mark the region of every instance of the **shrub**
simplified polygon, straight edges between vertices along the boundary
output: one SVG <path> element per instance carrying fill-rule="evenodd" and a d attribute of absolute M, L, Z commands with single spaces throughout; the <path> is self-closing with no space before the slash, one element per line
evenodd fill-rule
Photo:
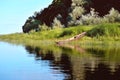
<path fill-rule="evenodd" d="M 57 28 L 61 28 L 64 27 L 61 23 L 56 17 L 53 22 L 53 29 Z"/>
<path fill-rule="evenodd" d="M 58 36 L 61 37 L 67 36 L 72 34 L 74 32 L 71 30 L 65 30 Z"/>
<path fill-rule="evenodd" d="M 73 19 L 74 20 L 75 20 L 81 16 L 84 12 L 84 8 L 82 7 L 76 6 L 73 10 L 71 15 Z"/>
<path fill-rule="evenodd" d="M 77 25 L 78 21 L 78 20 L 82 15 L 85 11 L 83 5 L 85 2 L 84 1 L 86 0 L 72 0 L 72 4 L 70 10 L 71 10 L 69 15 L 68 18 L 68 24 L 69 26 L 73 26 Z"/>
<path fill-rule="evenodd" d="M 88 31 L 87 35 L 91 37 L 96 37 L 94 36 L 100 35 L 101 36 L 105 34 L 104 31 L 105 33 L 104 27 L 101 25 L 99 25 L 99 26 L 92 29 L 93 30 Z"/>
<path fill-rule="evenodd" d="M 83 7 L 77 6 L 73 8 L 72 13 L 70 13 L 70 15 L 68 23 L 69 26 L 74 26 L 78 24 L 78 20 L 82 15 L 85 11 Z"/>
<path fill-rule="evenodd" d="M 113 8 L 111 8 L 111 11 L 110 9 L 109 14 L 108 14 L 103 17 L 109 21 L 107 22 L 120 22 L 120 15 L 119 11 L 118 11 Z"/>
<path fill-rule="evenodd" d="M 23 32 L 26 33 L 30 32 L 31 30 L 34 31 L 38 31 L 39 29 L 38 25 L 42 23 L 41 22 L 32 18 L 31 16 L 26 22 L 22 28 L 23 28 Z"/>
<path fill-rule="evenodd" d="M 91 9 L 90 13 L 86 14 L 87 15 L 82 15 L 80 19 L 75 22 L 70 22 L 75 24 L 78 25 L 85 25 L 98 24 L 107 23 L 116 22 L 120 22 L 120 13 L 116 10 L 113 8 L 108 12 L 110 13 L 104 16 L 105 17 L 100 17 L 97 12 L 96 13 L 94 9 Z"/>
<path fill-rule="evenodd" d="M 39 25 L 39 30 L 42 31 L 50 30 L 50 27 L 49 27 L 45 24 L 41 25 Z"/>
<path fill-rule="evenodd" d="M 85 2 L 85 0 L 72 0 L 72 6 L 79 6 L 84 4 Z"/>
<path fill-rule="evenodd" d="M 91 9 L 90 13 L 85 15 L 82 15 L 82 16 L 79 21 L 79 24 L 84 25 L 94 24 L 98 24 L 102 22 L 102 18 L 98 16 L 98 13 L 94 11 L 96 10 L 92 9 Z"/>

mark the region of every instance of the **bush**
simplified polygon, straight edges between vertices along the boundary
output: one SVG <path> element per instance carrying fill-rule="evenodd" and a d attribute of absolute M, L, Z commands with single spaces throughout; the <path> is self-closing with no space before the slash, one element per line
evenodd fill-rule
<path fill-rule="evenodd" d="M 98 16 L 98 13 L 94 11 L 96 10 L 92 9 L 91 9 L 90 13 L 85 15 L 82 15 L 82 16 L 79 21 L 78 23 L 82 25 L 87 25 L 94 24 L 98 24 L 102 22 L 102 18 Z"/>
<path fill-rule="evenodd" d="M 64 27 L 61 23 L 56 17 L 53 22 L 53 29 L 57 28 L 61 28 Z"/>
<path fill-rule="evenodd" d="M 83 7 L 77 6 L 73 8 L 72 13 L 68 14 L 70 15 L 68 22 L 69 27 L 70 26 L 74 26 L 78 24 L 78 20 L 82 15 L 85 11 Z"/>
<path fill-rule="evenodd" d="M 75 23 L 73 24 L 78 25 L 87 25 L 100 24 L 107 23 L 116 22 L 120 22 L 120 15 L 119 11 L 118 11 L 113 8 L 108 12 L 110 13 L 104 16 L 105 17 L 100 17 L 97 12 L 96 13 L 94 9 L 91 9 L 90 13 L 85 15 L 82 15 L 80 19 L 74 22 L 75 21 L 72 22 L 71 20 L 71 24 Z"/>
<path fill-rule="evenodd" d="M 78 20 L 82 15 L 85 11 L 85 10 L 83 6 L 85 2 L 85 0 L 72 0 L 72 4 L 70 10 L 70 12 L 68 18 L 68 24 L 69 26 L 73 26 L 77 25 L 78 21 Z"/>
<path fill-rule="evenodd" d="M 72 6 L 79 6 L 84 4 L 85 2 L 85 0 L 72 0 Z"/>
<path fill-rule="evenodd" d="M 73 10 L 71 15 L 73 19 L 74 20 L 75 20 L 81 16 L 84 12 L 84 8 L 82 7 L 76 6 Z"/>
<path fill-rule="evenodd" d="M 87 35 L 91 37 L 96 37 L 94 36 L 100 35 L 101 36 L 105 34 L 105 31 L 103 26 L 101 25 L 99 25 L 99 26 L 92 29 L 93 30 L 88 31 Z"/>
<path fill-rule="evenodd" d="M 52 29 L 45 24 L 41 25 L 39 25 L 39 31 L 44 31 Z"/>
<path fill-rule="evenodd" d="M 72 34 L 74 32 L 71 30 L 66 30 L 62 32 L 59 36 L 60 37 L 62 37 L 67 36 Z"/>
<path fill-rule="evenodd" d="M 32 30 L 33 31 L 39 31 L 39 29 L 38 25 L 40 25 L 42 23 L 38 20 L 36 20 L 31 17 L 29 17 L 26 21 L 23 27 L 22 28 L 24 33 L 28 33 Z"/>
<path fill-rule="evenodd" d="M 119 11 L 118 11 L 113 8 L 108 12 L 110 13 L 104 16 L 106 17 L 103 17 L 109 21 L 107 22 L 120 22 L 120 15 Z"/>

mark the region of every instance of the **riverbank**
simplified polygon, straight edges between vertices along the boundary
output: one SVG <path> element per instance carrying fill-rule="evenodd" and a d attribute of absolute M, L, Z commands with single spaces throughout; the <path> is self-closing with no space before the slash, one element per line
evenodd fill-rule
<path fill-rule="evenodd" d="M 102 44 L 107 43 L 112 44 L 113 42 L 118 43 L 120 40 L 120 23 L 105 23 L 107 24 L 94 25 L 80 26 L 82 25 L 72 27 L 64 28 L 59 28 L 48 30 L 41 31 L 37 32 L 23 33 L 17 33 L 5 35 L 0 35 L 0 41 L 13 42 L 23 43 L 28 44 L 26 43 L 30 44 L 32 42 L 37 43 L 35 44 L 42 43 L 55 44 L 55 42 L 60 40 L 64 40 L 79 34 L 83 32 L 84 32 L 88 33 L 82 38 L 81 39 L 70 42 L 70 44 L 86 44 L 86 43 L 88 44 L 92 42 L 93 44 L 97 44 L 102 43 Z"/>

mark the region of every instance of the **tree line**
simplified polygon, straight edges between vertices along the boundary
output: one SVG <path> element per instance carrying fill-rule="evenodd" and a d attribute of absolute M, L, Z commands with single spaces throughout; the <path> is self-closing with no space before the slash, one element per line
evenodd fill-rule
<path fill-rule="evenodd" d="M 52 29 L 60 27 L 66 27 L 78 25 L 83 25 L 96 24 L 110 22 L 119 22 L 120 20 L 120 4 L 119 0 L 87 0 L 53 0 L 52 4 L 51 4 L 46 8 L 38 12 L 35 12 L 34 15 L 28 18 L 22 28 L 24 33 L 27 33 L 33 30 L 36 31 L 40 31 L 44 29 Z"/>

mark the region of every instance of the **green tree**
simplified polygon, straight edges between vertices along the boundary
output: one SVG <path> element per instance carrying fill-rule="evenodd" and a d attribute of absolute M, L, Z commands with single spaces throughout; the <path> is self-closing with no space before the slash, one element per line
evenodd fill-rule
<path fill-rule="evenodd" d="M 109 22 L 120 22 L 120 15 L 119 11 L 118 11 L 113 8 L 111 8 L 111 11 L 110 9 L 109 14 L 105 15 L 104 19 L 105 17 L 108 21 Z"/>

